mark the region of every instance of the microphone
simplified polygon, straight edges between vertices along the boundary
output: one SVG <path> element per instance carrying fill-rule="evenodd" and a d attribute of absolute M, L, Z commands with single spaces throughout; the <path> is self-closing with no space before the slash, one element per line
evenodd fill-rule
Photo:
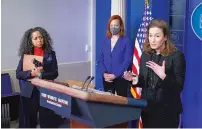
<path fill-rule="evenodd" d="M 89 86 L 91 82 L 94 78 L 94 77 L 93 75 L 87 85 L 86 90 L 87 91 Z"/>
<path fill-rule="evenodd" d="M 88 80 L 92 77 L 90 76 L 89 75 L 83 83 L 82 86 L 81 90 L 82 89 L 83 89 L 86 82 Z"/>

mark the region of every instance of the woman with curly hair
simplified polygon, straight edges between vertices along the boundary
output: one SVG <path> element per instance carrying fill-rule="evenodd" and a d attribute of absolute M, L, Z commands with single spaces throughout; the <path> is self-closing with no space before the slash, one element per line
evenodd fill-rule
<path fill-rule="evenodd" d="M 26 31 L 24 34 L 22 38 L 20 47 L 19 52 L 19 56 L 21 56 L 16 72 L 16 76 L 18 80 L 19 78 L 20 83 L 21 95 L 21 100 L 22 114 L 20 114 L 19 127 L 34 128 L 38 127 L 37 126 L 37 115 L 39 110 L 39 113 L 40 127 L 44 128 L 42 127 L 48 128 L 52 127 L 56 128 L 58 123 L 60 119 L 61 118 L 52 111 L 46 108 L 40 106 L 39 99 L 40 101 L 40 93 L 37 87 L 33 86 L 27 79 L 33 78 L 34 77 L 38 77 L 42 79 L 53 80 L 57 78 L 58 76 L 58 68 L 56 56 L 55 52 L 53 51 L 51 38 L 48 32 L 44 29 L 40 27 L 35 27 L 37 28 L 32 28 Z M 42 66 L 38 67 L 35 68 L 31 70 L 23 71 L 23 62 L 24 54 L 40 56 L 44 57 L 43 58 Z"/>

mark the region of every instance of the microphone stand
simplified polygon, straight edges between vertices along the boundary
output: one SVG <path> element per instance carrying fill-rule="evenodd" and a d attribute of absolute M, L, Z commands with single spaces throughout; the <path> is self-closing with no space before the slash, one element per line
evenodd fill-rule
<path fill-rule="evenodd" d="M 87 81 L 88 80 L 92 77 L 90 76 L 88 76 L 84 82 L 83 82 L 81 90 L 84 89 L 85 85 L 85 84 Z"/>
<path fill-rule="evenodd" d="M 92 76 L 88 84 L 87 83 L 86 91 L 88 91 L 88 88 L 91 82 L 94 78 L 94 76 Z"/>

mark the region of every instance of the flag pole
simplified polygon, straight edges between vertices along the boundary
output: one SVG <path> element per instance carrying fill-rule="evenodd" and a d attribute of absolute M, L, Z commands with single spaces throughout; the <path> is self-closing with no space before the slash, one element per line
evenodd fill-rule
<path fill-rule="evenodd" d="M 149 0 L 143 0 L 145 1 L 143 17 L 142 18 L 142 23 L 141 23 L 139 28 L 137 34 L 135 42 L 134 53 L 133 59 L 132 72 L 135 74 L 139 75 L 140 60 L 143 49 L 143 47 L 142 47 L 146 37 L 146 32 L 147 28 L 146 28 L 150 23 L 152 19 L 151 15 L 151 11 L 149 7 Z M 141 98 L 141 94 L 142 88 L 136 87 L 131 87 L 130 90 L 131 95 L 136 99 L 140 99 Z M 138 125 L 138 127 L 139 129 L 143 128 L 144 124 L 143 126 L 141 115 L 138 121 L 136 121 Z"/>
<path fill-rule="evenodd" d="M 145 5 L 148 6 L 149 6 L 149 1 L 147 0 L 145 0 Z"/>

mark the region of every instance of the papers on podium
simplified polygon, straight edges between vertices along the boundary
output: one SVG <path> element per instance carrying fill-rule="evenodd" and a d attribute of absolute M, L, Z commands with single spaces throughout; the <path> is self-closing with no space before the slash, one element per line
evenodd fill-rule
<path fill-rule="evenodd" d="M 85 92 L 94 93 L 106 95 L 115 95 L 113 93 L 107 92 L 102 91 L 91 88 L 87 88 L 89 89 Z M 87 89 L 80 89 L 83 87 L 80 86 L 72 85 L 72 88 L 85 91 Z"/>

